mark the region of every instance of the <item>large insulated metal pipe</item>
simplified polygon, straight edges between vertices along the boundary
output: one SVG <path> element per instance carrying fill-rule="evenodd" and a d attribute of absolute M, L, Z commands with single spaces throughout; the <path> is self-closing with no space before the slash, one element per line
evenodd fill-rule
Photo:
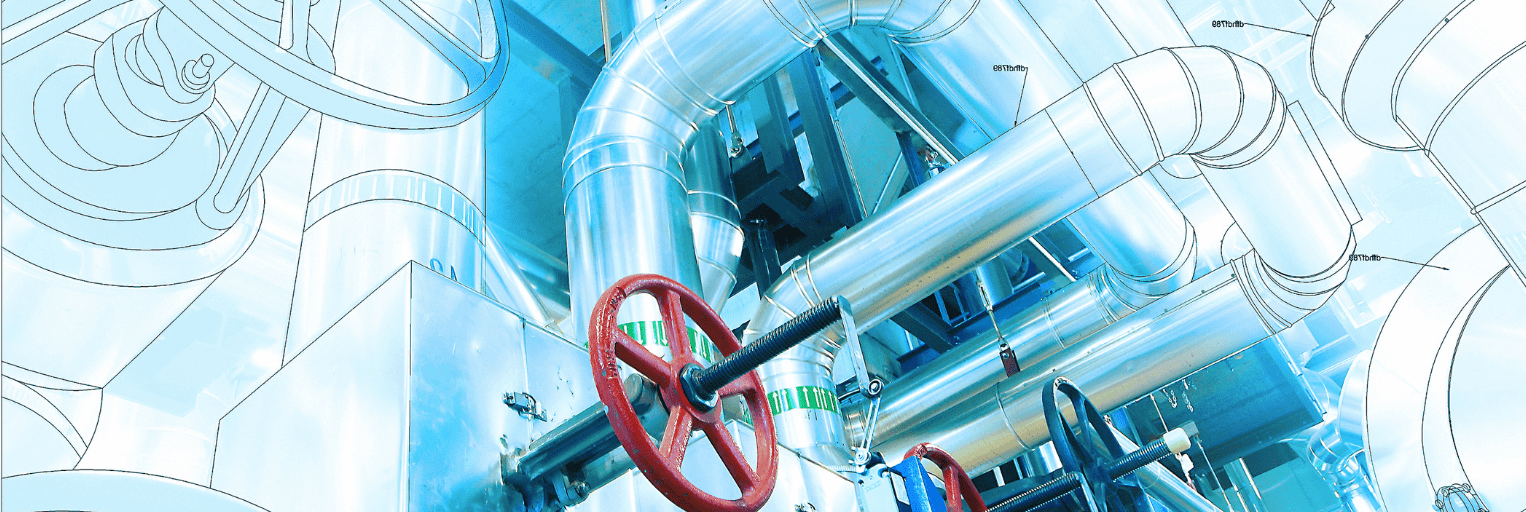
<path fill-rule="evenodd" d="M 843 295 L 854 303 L 859 325 L 870 326 L 1082 206 L 1170 156 L 1186 154 L 1215 170 L 1206 174 L 1212 186 L 1237 192 L 1223 195 L 1226 206 L 1235 217 L 1252 217 L 1267 230 L 1250 237 L 1257 248 L 1270 247 L 1266 260 L 1285 275 L 1313 276 L 1335 267 L 1351 239 L 1350 226 L 1302 138 L 1296 135 L 1294 123 L 1287 122 L 1281 98 L 1263 67 L 1219 48 L 1162 49 L 1115 65 L 919 189 L 893 207 L 797 261 L 770 292 L 748 329 L 767 329 L 803 306 L 833 295 Z M 821 338 L 781 357 L 763 370 L 765 385 L 774 390 L 805 386 L 831 387 L 829 368 L 838 346 L 836 339 Z M 786 445 L 809 454 L 845 453 L 836 414 L 778 418 L 781 438 Z M 1263 312 L 1279 322 L 1302 315 L 1271 306 Z M 1271 217 L 1303 228 L 1296 234 L 1260 217 Z M 922 400 L 954 400 L 959 396 L 932 391 Z M 1283 209 L 1288 202 L 1305 206 L 1294 213 Z M 1266 195 L 1254 197 L 1242 192 L 1259 188 Z M 1074 352 L 1078 344 L 1054 356 Z M 1310 272 L 1316 258 L 1324 262 Z"/>
<path fill-rule="evenodd" d="M 920 442 L 938 442 L 974 471 L 984 471 L 1049 440 L 1039 397 L 1040 390 L 1061 375 L 1075 381 L 1101 410 L 1113 409 L 1217 361 L 1234 354 L 1283 329 L 1320 305 L 1345 278 L 1346 264 L 1344 257 L 1321 274 L 1290 279 L 1273 271 L 1253 252 L 1219 269 L 1047 359 L 1041 366 L 1028 369 L 969 400 L 916 426 L 879 439 L 875 449 L 887 453 Z M 1342 257 L 1354 250 L 1354 237 L 1342 253 Z"/>
<path fill-rule="evenodd" d="M 744 237 L 741 227 L 741 216 L 734 197 L 729 156 L 724 140 L 712 121 L 694 137 L 685 170 L 690 223 L 692 228 L 702 288 L 701 295 L 712 309 L 719 311 L 729 297 L 737 279 L 735 273 L 740 260 Z"/>
<path fill-rule="evenodd" d="M 433 129 L 399 130 L 364 125 L 331 118 L 323 120 L 316 155 L 284 358 L 288 362 L 404 264 L 414 260 L 474 290 L 482 285 L 485 189 L 482 116 L 478 113 L 454 126 Z M 440 53 L 393 20 L 393 14 L 377 3 L 342 10 L 335 29 L 335 64 L 338 74 L 368 83 L 387 84 L 389 94 L 438 101 L 463 96 L 470 85 Z M 476 12 L 471 3 L 461 3 L 462 12 Z M 472 30 L 463 24 L 457 33 Z"/>
<path fill-rule="evenodd" d="M 876 422 L 876 432 L 896 432 L 959 404 L 943 397 L 968 397 L 992 386 L 1006 377 L 1005 367 L 996 355 L 1003 340 L 1011 347 L 1021 368 L 1028 368 L 1191 281 L 1197 254 L 1196 239 L 1192 227 L 1172 203 L 1154 201 L 1164 195 L 1152 174 L 1146 174 L 1128 182 L 1068 217 L 1106 264 L 1008 320 L 995 329 L 963 343 L 946 354 L 892 382 L 883 392 Z M 861 402 L 844 410 L 849 444 L 856 444 L 863 438 L 866 404 Z M 1118 219 L 1112 225 L 1100 225 L 1108 216 Z M 1076 221 L 1083 213 L 1088 213 L 1085 223 Z"/>
<path fill-rule="evenodd" d="M 677 2 L 637 27 L 594 85 L 577 119 L 562 166 L 575 337 L 584 337 L 586 319 L 597 295 L 617 280 L 635 273 L 654 273 L 672 278 L 692 289 L 703 289 L 688 216 L 683 150 L 701 123 L 825 36 L 854 24 L 876 27 L 902 41 L 930 41 L 946 35 L 969 18 L 975 1 L 838 1 L 817 5 L 773 1 L 757 2 L 736 0 L 721 2 Z M 622 313 L 622 322 L 657 321 L 655 304 L 634 301 Z M 716 41 L 736 42 L 743 52 L 713 52 Z M 993 32 L 985 36 L 992 41 L 1002 38 Z"/>

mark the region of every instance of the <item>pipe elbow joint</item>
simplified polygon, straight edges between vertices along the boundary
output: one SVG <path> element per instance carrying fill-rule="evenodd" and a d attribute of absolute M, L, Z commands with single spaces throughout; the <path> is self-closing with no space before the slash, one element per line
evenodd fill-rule
<path fill-rule="evenodd" d="M 1098 289 L 1104 290 L 1132 310 L 1137 310 L 1159 298 L 1185 286 L 1195 278 L 1197 255 L 1197 238 L 1193 227 L 1188 221 L 1186 228 L 1185 243 L 1171 263 L 1161 270 L 1147 276 L 1134 276 L 1125 274 L 1110 265 L 1106 265 L 1097 273 Z"/>
<path fill-rule="evenodd" d="M 1177 154 L 1190 154 L 1197 162 L 1214 167 L 1236 167 L 1253 161 L 1270 148 L 1278 137 L 1285 111 L 1282 97 L 1268 71 L 1259 64 L 1234 53 L 1214 46 L 1156 50 L 1173 56 L 1188 85 L 1197 119 L 1195 129 Z"/>
<path fill-rule="evenodd" d="M 1323 305 L 1345 280 L 1348 274 L 1351 255 L 1355 253 L 1356 239 L 1352 235 L 1338 260 L 1325 270 L 1311 275 L 1297 276 L 1285 274 L 1271 267 L 1254 251 L 1232 262 L 1236 276 L 1249 300 L 1269 332 L 1275 333 L 1284 330 Z"/>

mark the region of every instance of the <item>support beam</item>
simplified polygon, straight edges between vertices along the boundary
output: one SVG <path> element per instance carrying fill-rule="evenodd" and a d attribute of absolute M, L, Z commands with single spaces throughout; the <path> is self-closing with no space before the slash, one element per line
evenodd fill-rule
<path fill-rule="evenodd" d="M 789 116 L 777 78 L 770 76 L 757 86 L 747 95 L 754 121 L 761 156 L 766 169 L 769 174 L 777 173 L 797 184 L 804 179 L 804 173 L 800 163 L 789 122 Z"/>
<path fill-rule="evenodd" d="M 835 106 L 824 85 L 818 66 L 819 59 L 815 51 L 807 51 L 786 66 L 794 95 L 799 106 L 802 125 L 805 131 L 813 162 L 812 176 L 819 185 L 821 199 L 825 201 L 829 213 L 836 221 L 850 227 L 863 220 L 864 216 L 861 201 L 839 137 Z"/>
<path fill-rule="evenodd" d="M 754 219 L 746 222 L 744 228 L 747 251 L 750 257 L 754 276 L 760 298 L 764 295 L 769 288 L 781 275 L 781 266 L 773 235 L 765 222 L 759 219 Z"/>
<path fill-rule="evenodd" d="M 946 352 L 952 348 L 954 344 L 952 337 L 948 334 L 948 327 L 939 314 L 930 310 L 921 304 L 917 302 L 891 318 L 896 324 L 926 344 L 932 349 L 941 353 Z"/>
<path fill-rule="evenodd" d="M 965 155 L 919 110 L 907 96 L 896 89 L 885 76 L 874 69 L 869 59 L 852 46 L 850 41 L 842 33 L 828 37 L 818 48 L 823 58 L 823 64 L 875 113 L 892 124 L 892 129 L 897 132 L 910 131 L 915 133 L 950 163 L 962 160 Z"/>
<path fill-rule="evenodd" d="M 567 69 L 574 80 L 580 83 L 585 89 L 590 88 L 597 78 L 602 68 L 574 45 L 513 0 L 502 1 L 509 28 L 545 53 L 549 57 Z"/>

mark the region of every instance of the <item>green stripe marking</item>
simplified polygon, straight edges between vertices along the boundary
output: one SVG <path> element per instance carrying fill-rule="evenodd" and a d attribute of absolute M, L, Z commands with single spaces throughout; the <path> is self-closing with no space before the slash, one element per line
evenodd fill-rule
<path fill-rule="evenodd" d="M 637 321 L 620 324 L 616 326 L 645 347 L 670 347 L 663 320 Z M 686 327 L 692 353 L 703 362 L 709 364 L 721 359 L 721 355 L 718 349 L 705 334 L 694 328 Z M 587 343 L 585 339 L 582 346 L 587 350 Z"/>
<path fill-rule="evenodd" d="M 770 392 L 766 395 L 772 415 L 777 415 L 787 411 L 798 409 L 813 409 L 827 411 L 835 413 L 839 412 L 837 400 L 831 391 L 818 386 L 800 386 Z"/>

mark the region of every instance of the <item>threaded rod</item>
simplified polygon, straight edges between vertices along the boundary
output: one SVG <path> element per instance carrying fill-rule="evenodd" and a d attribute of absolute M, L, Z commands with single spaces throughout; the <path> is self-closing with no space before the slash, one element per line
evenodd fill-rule
<path fill-rule="evenodd" d="M 1043 484 L 1022 494 L 990 508 L 990 512 L 1025 512 L 1080 488 L 1082 484 L 1082 479 L 1079 473 L 1073 472 Z M 1164 439 L 1157 439 L 1113 462 L 1106 469 L 1110 478 L 1115 479 L 1125 476 L 1171 454 L 1170 448 Z"/>
<path fill-rule="evenodd" d="M 835 296 L 815 306 L 713 365 L 696 371 L 694 377 L 701 393 L 712 395 L 725 385 L 737 379 L 821 331 L 841 318 L 841 309 Z"/>

